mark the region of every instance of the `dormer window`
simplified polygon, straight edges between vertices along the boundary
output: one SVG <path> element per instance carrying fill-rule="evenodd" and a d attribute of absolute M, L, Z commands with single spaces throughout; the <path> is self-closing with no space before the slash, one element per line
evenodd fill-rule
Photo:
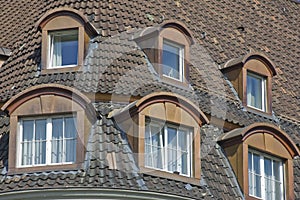
<path fill-rule="evenodd" d="M 142 34 L 135 38 L 139 46 L 144 51 L 152 65 L 156 71 L 159 77 L 165 82 L 173 84 L 187 86 L 189 81 L 189 57 L 190 47 L 193 43 L 193 39 L 189 30 L 182 24 L 178 22 L 172 22 L 168 21 L 158 27 L 154 27 L 145 29 Z"/>
<path fill-rule="evenodd" d="M 163 69 L 163 75 L 167 77 L 182 81 L 182 80 L 184 76 L 184 47 L 181 45 L 171 42 L 167 40 L 164 40 L 163 43 L 162 61 Z"/>
<path fill-rule="evenodd" d="M 49 54 L 48 56 L 49 64 L 48 68 L 53 68 L 70 67 L 77 66 L 78 64 L 78 29 L 73 29 L 71 30 L 49 31 Z"/>
<path fill-rule="evenodd" d="M 224 149 L 224 151 L 236 175 L 240 185 L 245 195 L 245 200 L 256 200 L 260 199 L 273 200 L 286 200 L 295 199 L 294 192 L 294 184 L 293 159 L 299 155 L 299 149 L 292 139 L 282 130 L 275 126 L 267 123 L 255 123 L 246 127 L 238 128 L 226 133 L 219 137 L 219 142 Z"/>
<path fill-rule="evenodd" d="M 200 141 L 200 127 L 209 121 L 198 107 L 187 99 L 181 96 L 166 92 L 159 92 L 148 95 L 137 101 L 132 103 L 130 107 L 110 113 L 120 128 L 127 133 L 128 140 L 135 154 L 141 173 L 169 178 L 194 184 L 199 185 L 201 176 Z M 127 120 L 129 112 L 132 120 Z"/>
<path fill-rule="evenodd" d="M 261 110 L 262 111 L 266 111 L 266 102 L 267 97 L 266 84 L 266 78 L 262 76 L 258 75 L 248 71 L 247 74 L 247 82 L 246 86 L 247 96 L 247 106 L 257 109 Z"/>
<path fill-rule="evenodd" d="M 42 33 L 42 42 L 41 67 L 42 71 L 47 73 L 54 72 L 54 73 L 73 70 L 76 70 L 83 65 L 83 61 L 85 56 L 88 45 L 90 39 L 98 34 L 95 28 L 90 24 L 85 16 L 81 13 L 79 11 L 68 8 L 60 8 L 55 10 L 54 10 L 47 13 L 37 22 L 37 26 L 41 29 Z"/>
<path fill-rule="evenodd" d="M 241 58 L 231 60 L 224 64 L 225 65 L 220 67 L 222 71 L 225 75 L 231 82 L 238 95 L 242 102 L 244 107 L 248 111 L 255 112 L 259 114 L 265 113 L 271 116 L 272 110 L 272 78 L 276 75 L 276 71 L 272 62 L 265 56 L 259 53 L 251 53 Z"/>

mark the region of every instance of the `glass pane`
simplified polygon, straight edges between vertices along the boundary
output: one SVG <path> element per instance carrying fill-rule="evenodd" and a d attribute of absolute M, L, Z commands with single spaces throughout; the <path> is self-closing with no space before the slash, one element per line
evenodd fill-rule
<path fill-rule="evenodd" d="M 168 171 L 173 171 L 171 172 L 178 171 L 177 166 L 177 134 L 177 130 L 175 128 L 167 127 L 168 141 L 167 150 L 168 148 L 168 161 L 167 159 L 168 165 Z"/>
<path fill-rule="evenodd" d="M 256 108 L 263 109 L 262 104 L 262 102 L 264 99 L 262 91 L 263 90 L 262 85 L 263 78 L 261 77 L 257 77 L 250 74 L 248 74 L 247 77 L 247 105 L 249 105 Z"/>
<path fill-rule="evenodd" d="M 60 66 L 73 65 L 77 65 L 78 51 L 78 30 L 66 30 L 64 31 L 54 31 L 50 32 L 50 36 L 51 40 L 50 44 L 51 44 L 50 50 L 52 55 L 50 55 L 51 65 L 52 66 Z"/>
<path fill-rule="evenodd" d="M 180 48 L 177 47 L 169 44 L 164 43 L 163 46 L 162 65 L 163 63 L 163 74 L 170 77 L 178 79 L 180 78 L 179 71 L 180 73 Z"/>
<path fill-rule="evenodd" d="M 65 141 L 65 145 L 66 149 L 65 151 L 66 153 L 65 158 L 65 162 L 75 162 L 76 160 L 76 139 L 69 139 Z"/>
<path fill-rule="evenodd" d="M 58 163 L 62 162 L 63 148 L 63 118 L 53 118 L 52 121 L 52 144 L 51 146 L 52 150 L 51 157 L 52 163 Z"/>
<path fill-rule="evenodd" d="M 75 121 L 76 119 L 72 117 L 67 117 L 69 118 L 65 118 L 65 138 L 76 138 L 77 134 L 75 123 Z"/>
<path fill-rule="evenodd" d="M 187 175 L 188 175 L 188 153 L 182 153 L 181 158 L 181 173 Z"/>
<path fill-rule="evenodd" d="M 46 141 L 36 141 L 35 144 L 35 164 L 45 164 L 46 162 Z"/>
<path fill-rule="evenodd" d="M 274 161 L 273 165 L 274 177 L 276 181 L 280 181 L 280 172 L 281 162 L 277 161 Z"/>
<path fill-rule="evenodd" d="M 52 139 L 62 139 L 63 137 L 63 118 L 53 118 L 52 121 Z"/>
<path fill-rule="evenodd" d="M 189 145 L 191 144 L 188 144 L 188 138 L 190 134 L 188 132 L 181 130 L 179 130 L 178 133 L 179 135 L 178 136 L 179 140 L 178 141 L 180 150 L 184 151 L 188 151 L 186 150 L 191 147 Z"/>
<path fill-rule="evenodd" d="M 22 125 L 23 129 L 22 140 L 22 158 L 21 165 L 32 165 L 33 163 L 33 155 L 32 148 L 34 133 L 34 121 L 32 120 L 24 120 Z"/>
<path fill-rule="evenodd" d="M 34 126 L 34 121 L 32 120 L 27 120 L 25 121 L 24 119 L 23 124 L 23 141 L 33 141 L 34 131 L 33 132 Z"/>
<path fill-rule="evenodd" d="M 32 165 L 33 163 L 32 157 L 33 159 L 32 150 L 32 146 L 33 142 L 24 142 L 22 145 L 22 160 L 21 165 Z"/>
<path fill-rule="evenodd" d="M 260 156 L 255 154 L 253 154 L 253 159 L 254 175 L 254 181 L 253 183 L 254 195 L 258 197 L 261 197 L 261 182 L 260 165 Z"/>
<path fill-rule="evenodd" d="M 253 173 L 254 173 L 252 165 L 252 153 L 248 152 L 248 173 L 249 189 L 249 193 L 250 195 L 254 195 L 253 190 L 253 176 L 254 178 Z"/>
<path fill-rule="evenodd" d="M 277 200 L 281 200 L 283 195 L 282 193 L 283 189 L 282 186 L 283 188 L 283 184 L 279 182 L 275 182 L 275 199 Z"/>
<path fill-rule="evenodd" d="M 272 199 L 273 187 L 272 188 L 273 183 L 272 176 L 272 161 L 270 159 L 266 158 L 264 160 L 264 168 L 265 184 L 265 194 L 267 199 Z"/>
<path fill-rule="evenodd" d="M 43 120 L 36 120 L 36 125 L 35 136 L 35 140 L 46 140 L 46 125 L 47 123 L 45 119 L 41 119 Z"/>
<path fill-rule="evenodd" d="M 63 140 L 53 140 L 51 146 L 52 150 L 51 157 L 51 162 L 54 163 L 60 163 L 62 162 L 63 152 Z"/>

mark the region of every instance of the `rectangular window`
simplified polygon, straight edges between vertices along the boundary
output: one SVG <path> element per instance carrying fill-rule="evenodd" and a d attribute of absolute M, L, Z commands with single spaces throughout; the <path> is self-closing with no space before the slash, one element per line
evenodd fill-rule
<path fill-rule="evenodd" d="M 77 29 L 75 30 L 67 30 L 53 31 L 49 31 L 49 53 L 48 57 L 49 59 L 48 68 L 70 67 L 75 66 L 78 64 L 78 31 Z"/>
<path fill-rule="evenodd" d="M 19 166 L 31 166 L 46 165 L 58 163 L 75 163 L 76 159 L 76 147 L 77 139 L 76 118 L 72 116 L 61 116 L 59 117 L 35 118 L 24 118 L 20 119 L 19 125 L 20 131 L 19 139 L 20 143 L 19 147 L 20 153 L 19 162 Z"/>
<path fill-rule="evenodd" d="M 163 42 L 162 61 L 163 70 L 163 75 L 172 78 L 182 81 L 183 80 L 184 66 L 184 47 L 170 42 L 165 40 Z"/>
<path fill-rule="evenodd" d="M 145 166 L 170 172 L 176 172 L 182 175 L 189 176 L 189 178 L 192 174 L 192 167 L 193 163 L 192 154 L 192 133 L 190 129 L 170 124 L 163 125 L 162 123 L 152 121 L 152 122 L 147 124 L 146 128 L 145 137 Z"/>
<path fill-rule="evenodd" d="M 247 105 L 254 108 L 264 111 L 266 110 L 266 78 L 249 72 L 247 74 Z"/>
<path fill-rule="evenodd" d="M 265 199 L 284 200 L 284 178 L 283 163 L 281 160 L 274 157 L 251 150 L 248 154 L 248 168 L 249 190 L 249 195 L 259 198 Z"/>

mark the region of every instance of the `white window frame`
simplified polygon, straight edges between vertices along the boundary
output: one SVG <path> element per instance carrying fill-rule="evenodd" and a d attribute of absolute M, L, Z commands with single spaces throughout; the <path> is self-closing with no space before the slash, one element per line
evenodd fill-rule
<path fill-rule="evenodd" d="M 247 102 L 247 106 L 251 108 L 260 110 L 265 112 L 266 111 L 267 97 L 267 81 L 265 77 L 251 72 L 249 71 L 247 71 L 247 79 L 248 77 L 248 76 L 253 77 L 260 80 L 260 82 L 262 90 L 261 92 L 262 94 L 261 100 L 262 108 L 260 108 L 250 105 L 250 103 L 248 99 L 248 81 L 246 81 L 247 83 L 246 88 Z"/>
<path fill-rule="evenodd" d="M 192 128 L 185 127 L 176 125 L 169 123 L 163 123 L 155 120 L 151 120 L 151 123 L 148 124 L 148 130 L 150 130 L 149 134 L 151 139 L 152 135 L 150 126 L 160 128 L 158 129 L 163 130 L 163 133 L 160 133 L 159 138 L 160 136 L 160 142 L 162 161 L 162 168 L 158 168 L 154 166 L 152 166 L 147 165 L 146 162 L 147 156 L 151 156 L 151 160 L 152 165 L 153 165 L 154 161 L 154 155 L 156 155 L 152 152 L 152 148 L 150 148 L 150 155 L 149 152 L 145 152 L 145 165 L 146 167 L 158 170 L 160 170 L 172 173 L 177 172 L 181 175 L 189 177 L 192 177 L 193 171 L 193 142 L 192 137 L 193 139 L 193 133 Z M 179 173 L 181 172 L 181 168 L 180 163 L 182 162 L 177 162 L 176 171 L 172 171 L 168 170 L 168 143 L 167 145 L 168 137 L 168 127 L 173 128 L 177 130 L 176 134 L 177 140 L 177 145 L 176 151 L 177 149 L 177 155 L 181 155 L 182 150 L 178 148 L 179 146 L 178 142 L 180 138 L 178 136 L 179 131 L 183 131 L 186 135 L 187 144 L 185 145 L 189 148 L 187 148 L 187 174 Z M 153 147 L 152 140 L 150 139 L 150 146 Z M 145 151 L 146 151 L 146 139 L 144 143 L 145 147 Z M 164 140 L 165 145 L 161 142 Z M 147 131 L 147 128 L 144 130 Z"/>
<path fill-rule="evenodd" d="M 280 159 L 275 157 L 268 154 L 263 153 L 252 149 L 249 149 L 248 152 L 248 157 L 250 152 L 251 156 L 252 154 L 251 160 L 252 158 L 252 164 L 251 168 L 253 169 L 254 162 L 253 158 L 253 154 L 255 154 L 259 156 L 260 174 L 256 174 L 253 172 L 250 172 L 249 167 L 248 165 L 248 178 L 251 176 L 253 185 L 254 183 L 254 176 L 257 175 L 261 177 L 261 195 L 263 196 L 259 197 L 254 195 L 254 187 L 252 192 L 251 190 L 250 192 L 250 183 L 249 185 L 250 180 L 248 180 L 248 184 L 249 196 L 251 196 L 260 199 L 266 199 L 266 194 L 265 190 L 266 190 L 265 182 L 264 163 L 265 158 L 270 159 L 272 162 L 272 178 L 273 176 L 273 167 L 274 161 L 280 162 L 280 170 L 279 168 L 280 174 L 280 183 L 282 184 L 281 191 L 281 195 L 280 199 L 282 200 L 286 199 L 285 196 L 286 193 L 285 188 L 285 174 L 284 176 L 285 166 L 283 160 Z M 276 197 L 274 196 L 271 198 L 273 199 Z"/>
<path fill-rule="evenodd" d="M 27 167 L 43 166 L 52 165 L 74 164 L 76 161 L 77 156 L 75 151 L 75 158 L 74 162 L 64 162 L 52 163 L 51 161 L 52 155 L 51 157 L 52 149 L 51 145 L 52 143 L 52 119 L 57 118 L 63 118 L 63 119 L 71 117 L 74 119 L 75 126 L 76 132 L 76 137 L 74 138 L 76 142 L 76 150 L 77 148 L 78 131 L 77 122 L 77 117 L 74 115 L 56 115 L 52 116 L 34 117 L 28 117 L 20 118 L 18 122 L 18 127 L 17 148 L 17 164 L 16 166 L 20 168 Z M 33 164 L 29 165 L 22 165 L 22 145 L 23 137 L 22 139 L 23 133 L 23 121 L 28 120 L 43 120 L 41 119 L 45 119 L 47 124 L 46 125 L 46 156 L 45 164 L 35 164 L 34 162 L 34 157 L 35 159 L 34 155 L 32 160 Z M 33 139 L 33 148 L 32 152 L 34 152 L 35 148 L 34 141 Z M 63 136 L 63 141 L 65 141 L 65 139 Z M 34 125 L 35 127 L 35 122 Z M 63 125 L 64 127 L 64 122 Z"/>
<path fill-rule="evenodd" d="M 74 67 L 78 65 L 79 47 L 79 29 L 77 28 L 75 29 L 68 29 L 56 30 L 52 30 L 48 31 L 48 67 L 46 68 L 50 69 L 63 68 Z M 77 52 L 77 59 L 76 64 L 68 65 L 53 65 L 53 58 L 54 54 L 53 49 L 55 48 L 52 48 L 53 44 L 53 38 L 52 38 L 54 34 L 53 33 L 63 32 L 67 32 L 66 33 L 65 35 L 69 35 L 67 33 L 72 31 L 76 31 L 77 33 Z"/>
<path fill-rule="evenodd" d="M 164 51 L 164 44 L 174 47 L 178 49 L 179 49 L 179 73 L 179 79 L 175 78 L 171 76 L 169 76 L 163 73 L 163 69 L 162 68 L 162 73 L 164 77 L 169 77 L 167 78 L 173 79 L 178 81 L 178 80 L 182 82 L 183 81 L 184 73 L 184 46 L 176 43 L 169 40 L 163 39 L 162 51 Z M 165 67 L 163 59 L 162 60 L 162 67 Z M 162 53 L 163 55 L 163 52 Z"/>

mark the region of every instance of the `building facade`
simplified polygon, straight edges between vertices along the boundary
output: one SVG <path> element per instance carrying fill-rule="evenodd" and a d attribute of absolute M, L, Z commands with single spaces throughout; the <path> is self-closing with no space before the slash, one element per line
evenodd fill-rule
<path fill-rule="evenodd" d="M 163 1 L 115 0 L 100 1 L 92 0 L 66 0 L 62 1 L 44 0 L 0 1 L 0 125 L 0 199 L 203 199 L 250 199 L 283 200 L 300 199 L 300 162 L 299 158 L 300 130 L 299 50 L 300 34 L 299 22 L 300 5 L 298 1 L 289 0 L 267 1 L 263 0 L 231 1 L 197 1 L 167 0 Z"/>

